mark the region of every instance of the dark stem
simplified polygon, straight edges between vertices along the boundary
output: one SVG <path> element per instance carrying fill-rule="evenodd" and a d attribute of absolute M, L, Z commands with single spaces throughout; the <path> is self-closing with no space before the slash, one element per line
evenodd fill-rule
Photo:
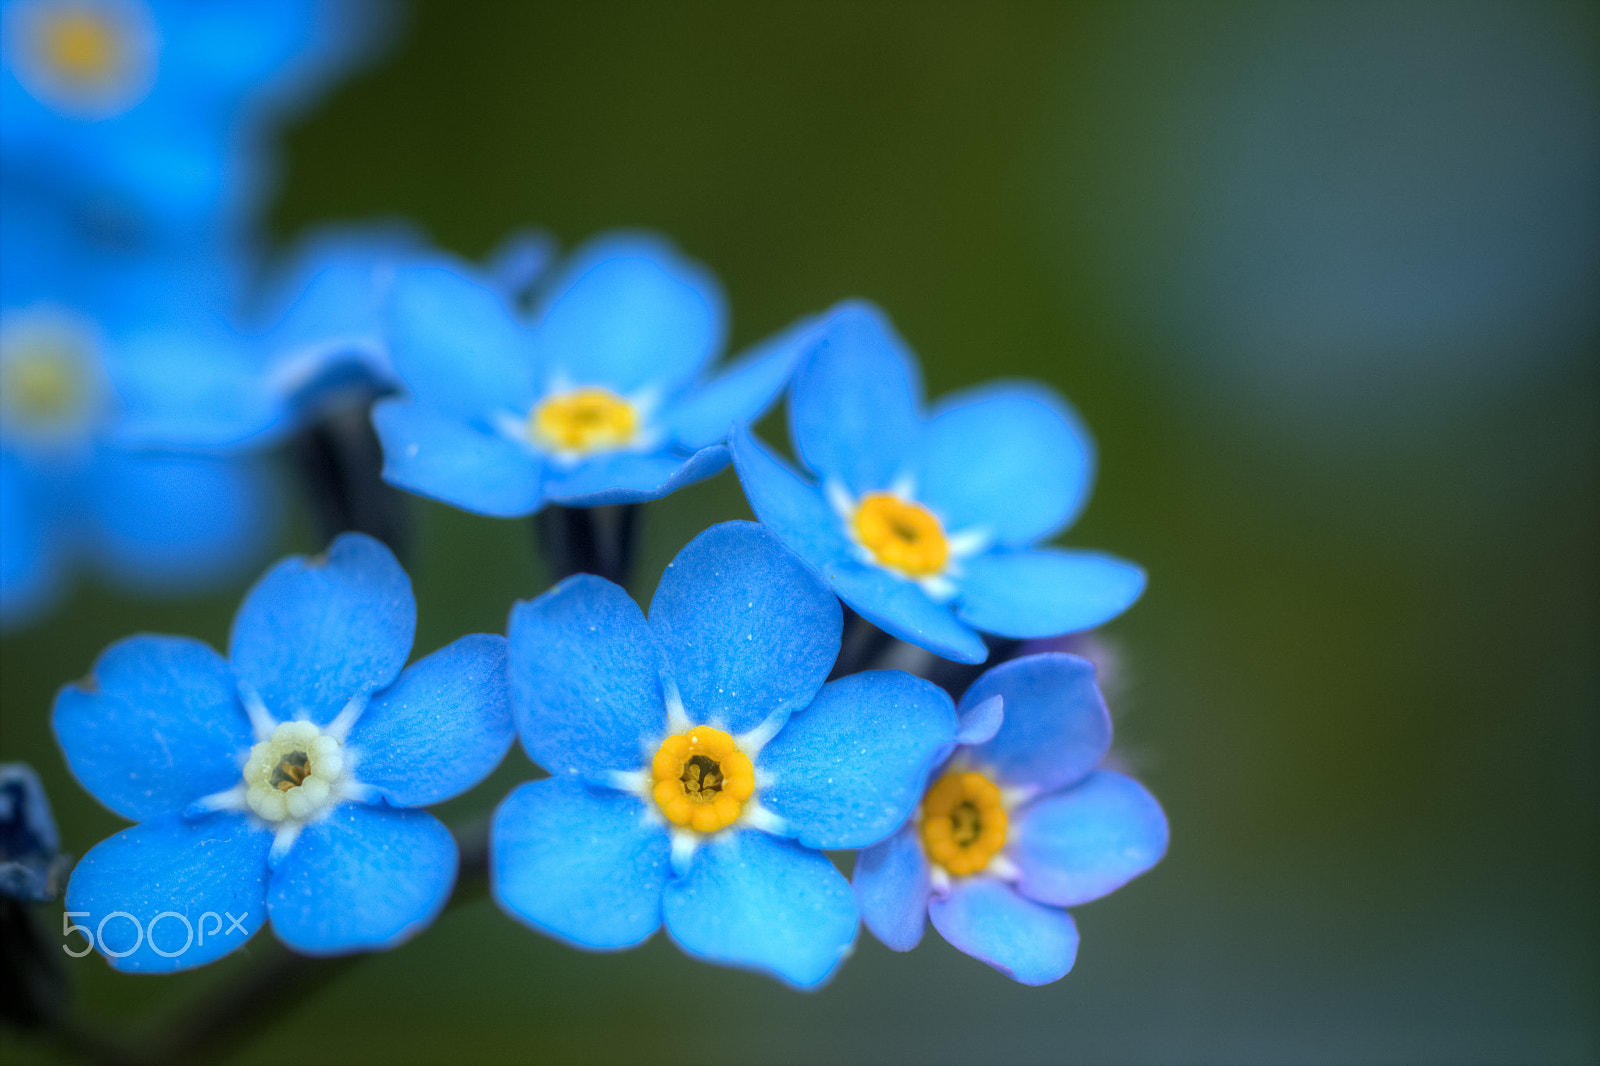
<path fill-rule="evenodd" d="M 847 606 L 844 609 L 844 623 L 839 656 L 829 676 L 831 680 L 870 669 L 881 669 L 886 665 L 885 658 L 897 642 Z"/>
<path fill-rule="evenodd" d="M 551 504 L 533 516 L 533 523 L 538 546 L 556 582 L 579 573 L 595 574 L 625 586 L 631 574 L 635 554 L 639 508 L 636 503 L 588 508 L 571 508 Z"/>
<path fill-rule="evenodd" d="M 327 543 L 340 533 L 350 531 L 364 532 L 386 543 L 397 555 L 404 556 L 409 540 L 407 504 L 402 493 L 382 480 L 383 452 L 369 417 L 371 397 L 365 394 L 356 400 L 328 409 L 294 438 L 291 445 L 322 543 Z"/>

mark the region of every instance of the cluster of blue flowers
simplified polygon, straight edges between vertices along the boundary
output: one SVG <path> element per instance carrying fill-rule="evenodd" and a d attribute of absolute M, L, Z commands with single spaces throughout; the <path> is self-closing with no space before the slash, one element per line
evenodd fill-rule
<path fill-rule="evenodd" d="M 549 776 L 517 786 L 496 808 L 483 857 L 495 901 L 515 920 L 583 949 L 620 951 L 665 930 L 688 954 L 813 989 L 830 979 L 865 926 L 895 951 L 916 947 L 928 918 L 950 943 L 1026 985 L 1056 981 L 1072 968 L 1079 938 L 1067 908 L 1100 897 L 1156 864 L 1168 843 L 1162 808 L 1135 780 L 1106 767 L 1111 724 L 1090 662 L 1034 642 L 1081 633 L 1119 616 L 1144 590 L 1140 568 L 1105 554 L 1045 547 L 1085 506 L 1094 467 L 1090 436 L 1062 398 L 1040 385 L 1004 382 L 947 397 L 924 412 L 916 360 L 879 309 L 855 300 L 807 317 L 718 367 L 727 314 L 715 277 L 655 235 L 608 233 L 563 256 L 538 235 L 517 234 L 483 264 L 456 259 L 401 225 L 324 232 L 275 269 L 252 263 L 250 221 L 265 128 L 359 53 L 345 46 L 375 10 L 334 0 L 188 7 L 135 0 L 14 0 L 5 5 L 5 242 L 0 603 L 13 625 L 42 608 L 71 557 L 168 590 L 248 566 L 272 541 L 272 462 L 317 440 L 347 469 L 367 432 L 387 485 L 489 517 L 560 516 L 583 550 L 552 563 L 566 580 L 511 609 L 506 635 L 471 634 L 408 665 L 417 616 L 408 578 L 360 501 L 382 487 L 335 480 L 328 552 L 279 562 L 245 596 L 225 656 L 195 639 L 141 635 L 116 643 L 55 702 L 54 727 L 69 768 L 90 794 L 135 825 L 92 848 L 72 871 L 65 907 L 116 969 L 154 973 L 200 966 L 236 949 L 269 921 L 281 942 L 308 956 L 391 949 L 427 927 L 449 902 L 464 857 L 451 830 L 422 809 L 477 787 L 517 741 Z M 621 589 L 630 509 L 733 465 L 756 519 L 707 528 L 668 567 L 646 613 Z M 798 472 L 749 430 L 785 392 Z M 828 852 L 855 852 L 852 879 Z"/>

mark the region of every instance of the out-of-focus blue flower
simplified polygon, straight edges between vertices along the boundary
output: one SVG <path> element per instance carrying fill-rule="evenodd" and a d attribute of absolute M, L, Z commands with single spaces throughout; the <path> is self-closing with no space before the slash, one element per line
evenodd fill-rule
<path fill-rule="evenodd" d="M 714 378 L 702 379 L 704 367 L 722 345 L 725 314 L 720 288 L 709 274 L 654 237 L 622 234 L 599 238 L 580 249 L 543 295 L 535 326 L 525 329 L 497 295 L 447 270 L 402 271 L 393 285 L 391 341 L 394 365 L 413 396 L 379 403 L 373 417 L 385 450 L 385 477 L 400 487 L 476 512 L 505 517 L 531 514 L 549 501 L 575 507 L 651 500 L 717 472 L 727 464 L 726 438 L 732 424 L 757 418 L 772 402 L 791 372 L 811 323 L 803 322 L 758 346 Z"/>
<path fill-rule="evenodd" d="M 480 267 L 435 249 L 415 227 L 396 222 L 326 228 L 309 234 L 270 275 L 243 315 L 246 337 L 215 338 L 218 321 L 187 322 L 183 331 L 171 331 L 121 359 L 118 385 L 125 407 L 117 429 L 122 439 L 145 445 L 231 450 L 263 447 L 295 432 L 325 412 L 392 392 L 399 384 L 389 356 L 385 309 L 397 271 L 428 265 L 479 278 L 509 302 L 533 284 L 553 254 L 550 240 L 535 232 L 516 232 Z"/>
<path fill-rule="evenodd" d="M 955 711 L 943 690 L 898 670 L 861 674 L 823 684 L 839 650 L 842 616 L 838 601 L 776 539 L 752 523 L 730 522 L 702 532 L 668 567 L 646 617 L 618 586 L 592 575 L 575 576 L 533 601 L 516 604 L 510 618 L 510 673 L 514 715 L 523 746 L 553 777 L 519 786 L 499 805 L 491 836 L 491 890 L 505 910 L 538 930 L 589 950 L 618 950 L 642 944 L 662 925 L 685 952 L 708 961 L 767 972 L 799 988 L 816 987 L 831 975 L 854 942 L 858 916 L 846 881 L 816 848 L 862 848 L 898 828 L 917 800 L 927 771 L 955 739 Z"/>
<path fill-rule="evenodd" d="M 953 660 L 981 663 L 988 653 L 976 630 L 1017 638 L 1037 638 L 1092 628 L 1120 614 L 1140 596 L 1146 582 L 1141 568 L 1104 554 L 1032 547 L 1069 524 L 1086 502 L 1092 475 L 1092 443 L 1077 417 L 1054 392 L 1032 383 L 996 383 L 946 397 L 923 419 L 918 365 L 881 312 L 870 305 L 849 302 L 830 313 L 790 389 L 789 422 L 797 453 L 821 481 L 811 486 L 742 429 L 732 437 L 732 452 L 745 493 L 756 515 L 823 577 L 845 603 L 884 631 Z"/>
<path fill-rule="evenodd" d="M 863 920 L 878 939 L 897 951 L 909 951 L 921 941 L 927 916 L 949 943 L 1021 983 L 1035 985 L 1056 981 L 1072 969 L 1079 936 L 1071 915 L 1058 908 L 1096 900 L 1151 868 L 1166 852 L 1169 828 L 1160 805 L 1136 780 L 1099 767 L 1111 743 L 1111 725 L 1089 662 L 1066 654 L 1044 654 L 1013 660 L 983 674 L 960 702 L 961 724 L 953 757 L 935 774 L 915 817 L 890 838 L 858 855 L 853 882 Z"/>
<path fill-rule="evenodd" d="M 234 620 L 228 659 L 190 638 L 142 635 L 114 644 L 100 657 L 89 680 L 61 690 L 53 724 L 70 768 L 85 788 L 116 813 L 141 823 L 93 847 L 72 873 L 65 900 L 114 967 L 128 971 L 170 971 L 201 965 L 236 949 L 270 917 L 278 938 L 298 952 L 321 955 L 390 948 L 410 938 L 436 918 L 453 888 L 458 860 L 455 842 L 443 824 L 419 809 L 466 791 L 494 770 L 512 743 L 503 637 L 471 634 L 403 669 L 415 631 L 415 604 L 408 579 L 386 547 L 362 534 L 345 534 L 322 557 L 282 560 L 251 589 Z"/>
<path fill-rule="evenodd" d="M 35 772 L 25 763 L 0 763 L 0 895 L 31 902 L 46 901 L 55 897 L 63 863 L 59 854 L 59 837 L 47 798 Z"/>
<path fill-rule="evenodd" d="M 209 0 L 6 0 L 0 15 L 0 111 L 4 118 L 3 159 L 7 182 L 79 219 L 80 223 L 148 235 L 150 231 L 190 233 L 242 218 L 259 201 L 268 179 L 263 140 L 276 119 L 306 101 L 332 77 L 379 43 L 387 17 L 382 5 L 356 0 Z"/>
<path fill-rule="evenodd" d="M 120 586 L 144 593 L 182 594 L 234 576 L 265 554 L 279 527 L 278 489 L 261 459 L 185 455 L 130 449 L 117 444 L 117 427 L 137 404 L 118 392 L 118 377 L 141 348 L 156 353 L 170 343 L 205 347 L 221 360 L 239 339 L 223 329 L 145 327 L 109 319 L 97 323 L 54 304 L 37 304 L 0 312 L 0 626 L 20 624 L 48 606 L 76 567 L 86 566 Z"/>

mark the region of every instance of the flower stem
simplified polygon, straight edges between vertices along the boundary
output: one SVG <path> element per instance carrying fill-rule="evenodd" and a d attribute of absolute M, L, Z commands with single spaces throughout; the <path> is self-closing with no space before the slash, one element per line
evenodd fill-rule
<path fill-rule="evenodd" d="M 556 505 L 547 506 L 534 515 L 534 528 L 538 545 L 556 582 L 581 572 L 595 574 L 621 585 L 627 585 L 634 561 L 639 508 L 636 503 L 587 508 L 569 508 Z"/>
<path fill-rule="evenodd" d="M 409 541 L 408 516 L 404 495 L 382 480 L 383 450 L 369 419 L 370 396 L 363 395 L 360 399 L 328 410 L 293 439 L 291 446 L 322 542 L 326 543 L 341 532 L 352 531 L 367 533 L 386 543 L 397 555 L 404 556 Z"/>

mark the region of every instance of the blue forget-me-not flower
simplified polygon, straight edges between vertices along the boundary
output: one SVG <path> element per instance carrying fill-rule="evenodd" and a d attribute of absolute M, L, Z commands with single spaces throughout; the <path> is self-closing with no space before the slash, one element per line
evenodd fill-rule
<path fill-rule="evenodd" d="M 220 225 L 241 226 L 266 189 L 269 175 L 262 141 L 277 117 L 300 105 L 382 38 L 383 7 L 358 0 L 209 0 L 6 0 L 0 13 L 0 109 L 4 116 L 3 157 L 7 181 L 84 222 L 147 238 L 163 233 L 191 237 Z"/>
<path fill-rule="evenodd" d="M 516 788 L 496 811 L 491 838 L 491 888 L 503 908 L 533 927 L 584 949 L 617 950 L 641 944 L 661 926 L 688 953 L 704 960 L 766 972 L 800 988 L 816 987 L 829 977 L 853 945 L 858 917 L 848 883 L 817 849 L 858 848 L 894 832 L 913 808 L 932 762 L 955 738 L 956 717 L 949 696 L 930 683 L 895 670 L 859 674 L 824 684 L 839 649 L 843 614 L 836 598 L 772 536 L 753 523 L 731 522 L 712 527 L 692 541 L 668 567 L 645 616 L 620 587 L 592 575 L 573 576 L 534 601 L 516 604 L 510 618 L 510 679 L 517 731 L 527 752 L 554 776 Z"/>
<path fill-rule="evenodd" d="M 524 327 L 498 296 L 450 270 L 403 271 L 392 286 L 391 354 L 412 397 L 381 402 L 373 415 L 385 452 L 385 477 L 396 485 L 477 513 L 508 517 L 530 514 L 550 502 L 577 507 L 651 500 L 721 470 L 729 461 L 724 443 L 732 423 L 753 420 L 770 404 L 788 378 L 810 323 L 803 322 L 761 345 L 713 378 L 703 379 L 704 367 L 722 346 L 726 315 L 720 288 L 708 273 L 656 238 L 621 233 L 596 239 L 578 250 L 543 293 L 532 328 Z"/>
<path fill-rule="evenodd" d="M 417 613 L 409 581 L 388 549 L 366 535 L 345 534 L 321 557 L 284 559 L 248 593 L 234 621 L 228 659 L 193 638 L 140 635 L 114 644 L 100 657 L 89 680 L 62 689 L 54 709 L 54 728 L 73 774 L 105 806 L 139 823 L 92 848 L 72 873 L 65 901 L 118 970 L 173 971 L 207 963 L 237 948 L 270 917 L 276 936 L 295 951 L 317 955 L 392 948 L 430 924 L 454 889 L 457 847 L 445 825 L 418 807 L 443 801 L 477 784 L 498 765 L 513 740 L 505 677 L 505 640 L 495 635 L 471 634 L 406 667 Z"/>
<path fill-rule="evenodd" d="M 864 922 L 883 943 L 900 952 L 915 947 L 923 935 L 926 915 L 949 943 L 1023 984 L 1037 985 L 1059 980 L 1073 967 L 1079 934 L 1065 907 L 1096 900 L 1152 867 L 1166 852 L 1169 828 L 1160 805 L 1136 780 L 1100 766 L 1111 741 L 1111 724 L 1090 663 L 1074 656 L 1052 653 L 1012 660 L 983 674 L 960 700 L 961 732 L 953 756 L 934 775 L 915 817 L 890 838 L 858 855 L 853 882 Z"/>
<path fill-rule="evenodd" d="M 124 588 L 166 594 L 186 592 L 234 575 L 265 552 L 278 526 L 275 486 L 259 461 L 156 452 L 120 446 L 116 434 L 131 405 L 119 389 L 119 375 L 138 348 L 157 350 L 165 337 L 182 336 L 199 345 L 209 336 L 224 345 L 237 340 L 224 331 L 193 333 L 119 319 L 115 313 L 93 319 L 51 302 L 0 311 L 0 625 L 21 624 L 49 605 L 66 586 L 71 571 L 86 566 Z"/>
<path fill-rule="evenodd" d="M 789 423 L 797 454 L 821 482 L 808 483 L 743 430 L 733 434 L 732 452 L 746 496 L 757 517 L 822 576 L 843 601 L 869 621 L 895 636 L 958 662 L 982 662 L 988 653 L 976 630 L 1017 638 L 1037 638 L 1090 628 L 1116 617 L 1139 597 L 1145 581 L 1141 568 L 1104 554 L 1033 546 L 1070 523 L 1087 500 L 1093 464 L 1090 436 L 1060 398 L 1042 386 L 1008 381 L 945 397 L 923 418 L 918 364 L 880 311 L 864 303 L 847 303 L 830 313 L 790 388 Z"/>

